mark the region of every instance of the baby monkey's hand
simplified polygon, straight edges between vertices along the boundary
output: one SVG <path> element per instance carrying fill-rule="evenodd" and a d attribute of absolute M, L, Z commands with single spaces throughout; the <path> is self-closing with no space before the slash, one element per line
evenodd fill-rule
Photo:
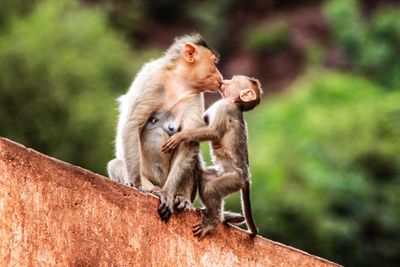
<path fill-rule="evenodd" d="M 162 152 L 166 153 L 170 152 L 170 151 L 175 149 L 180 143 L 184 141 L 184 135 L 181 133 L 177 133 L 173 135 L 163 144 L 162 151 Z"/>

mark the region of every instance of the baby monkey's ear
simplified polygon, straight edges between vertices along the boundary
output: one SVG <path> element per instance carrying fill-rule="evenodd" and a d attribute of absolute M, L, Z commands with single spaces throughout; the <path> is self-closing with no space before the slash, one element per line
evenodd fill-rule
<path fill-rule="evenodd" d="M 249 102 L 254 100 L 258 97 L 257 96 L 254 90 L 249 88 L 241 91 L 239 96 L 241 101 L 245 102 Z"/>

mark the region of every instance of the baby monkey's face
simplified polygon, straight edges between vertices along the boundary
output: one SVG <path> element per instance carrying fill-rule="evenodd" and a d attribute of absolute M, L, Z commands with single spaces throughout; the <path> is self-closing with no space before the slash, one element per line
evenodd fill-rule
<path fill-rule="evenodd" d="M 243 91 L 247 89 L 252 88 L 252 84 L 248 78 L 245 76 L 237 75 L 232 77 L 232 79 L 228 80 L 223 80 L 223 82 L 219 90 L 221 94 L 224 98 L 228 98 L 234 100 L 238 99 L 238 98 Z"/>

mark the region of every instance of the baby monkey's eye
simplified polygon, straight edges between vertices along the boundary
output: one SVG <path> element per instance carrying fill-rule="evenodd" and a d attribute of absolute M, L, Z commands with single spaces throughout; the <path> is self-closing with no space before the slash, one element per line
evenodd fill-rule
<path fill-rule="evenodd" d="M 156 124 L 154 123 L 158 122 L 158 118 L 154 117 L 150 117 L 149 122 L 152 124 Z"/>

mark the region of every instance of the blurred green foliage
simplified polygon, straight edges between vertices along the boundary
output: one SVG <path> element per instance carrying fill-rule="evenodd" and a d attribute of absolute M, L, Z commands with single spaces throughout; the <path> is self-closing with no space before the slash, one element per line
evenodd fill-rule
<path fill-rule="evenodd" d="M 356 0 L 332 0 L 327 2 L 325 7 L 325 11 L 332 26 L 335 39 L 342 45 L 357 70 L 388 88 L 396 90 L 400 90 L 400 52 L 400 8 L 381 9 L 371 15 L 368 20 L 362 16 L 360 2 Z"/>
<path fill-rule="evenodd" d="M 228 34 L 227 28 L 229 24 L 225 16 L 224 15 L 230 4 L 231 0 L 220 0 L 216 1 L 203 1 L 199 3 L 193 4 L 188 8 L 190 18 L 197 22 L 201 31 L 202 35 L 206 36 L 208 42 L 209 42 L 217 49 L 221 49 L 223 46 Z"/>
<path fill-rule="evenodd" d="M 38 1 L 36 0 L 29 1 L 21 0 L 0 0 L 0 6 L 1 4 L 0 13 L 0 32 L 7 28 L 12 20 L 25 15 L 29 13 Z"/>
<path fill-rule="evenodd" d="M 260 52 L 262 53 L 266 52 L 270 52 L 287 47 L 289 45 L 290 37 L 289 27 L 286 21 L 282 19 L 276 19 L 268 23 L 263 23 L 249 27 L 245 38 L 245 45 L 250 49 L 256 52 Z"/>
<path fill-rule="evenodd" d="M 0 36 L 0 122 L 0 135 L 5 136 L 58 158 L 83 166 L 97 172 L 104 173 L 106 162 L 112 157 L 114 128 L 116 124 L 116 106 L 115 97 L 126 90 L 136 70 L 142 64 L 144 55 L 136 55 L 134 66 L 133 56 L 122 37 L 109 27 L 105 15 L 101 10 L 85 8 L 72 1 L 45 1 L 38 5 L 36 9 L 27 17 L 13 20 L 6 33 Z"/>
<path fill-rule="evenodd" d="M 349 75 L 320 71 L 310 71 L 306 76 L 298 81 L 286 94 L 266 99 L 264 105 L 245 115 L 249 126 L 249 145 L 251 169 L 253 176 L 252 200 L 255 217 L 263 235 L 306 250 L 320 256 L 344 263 L 349 266 L 396 266 L 399 261 L 400 241 L 400 142 L 400 92 L 386 93 L 375 85 L 361 78 Z M 237 196 L 227 202 L 227 206 L 235 210 L 239 209 Z"/>

